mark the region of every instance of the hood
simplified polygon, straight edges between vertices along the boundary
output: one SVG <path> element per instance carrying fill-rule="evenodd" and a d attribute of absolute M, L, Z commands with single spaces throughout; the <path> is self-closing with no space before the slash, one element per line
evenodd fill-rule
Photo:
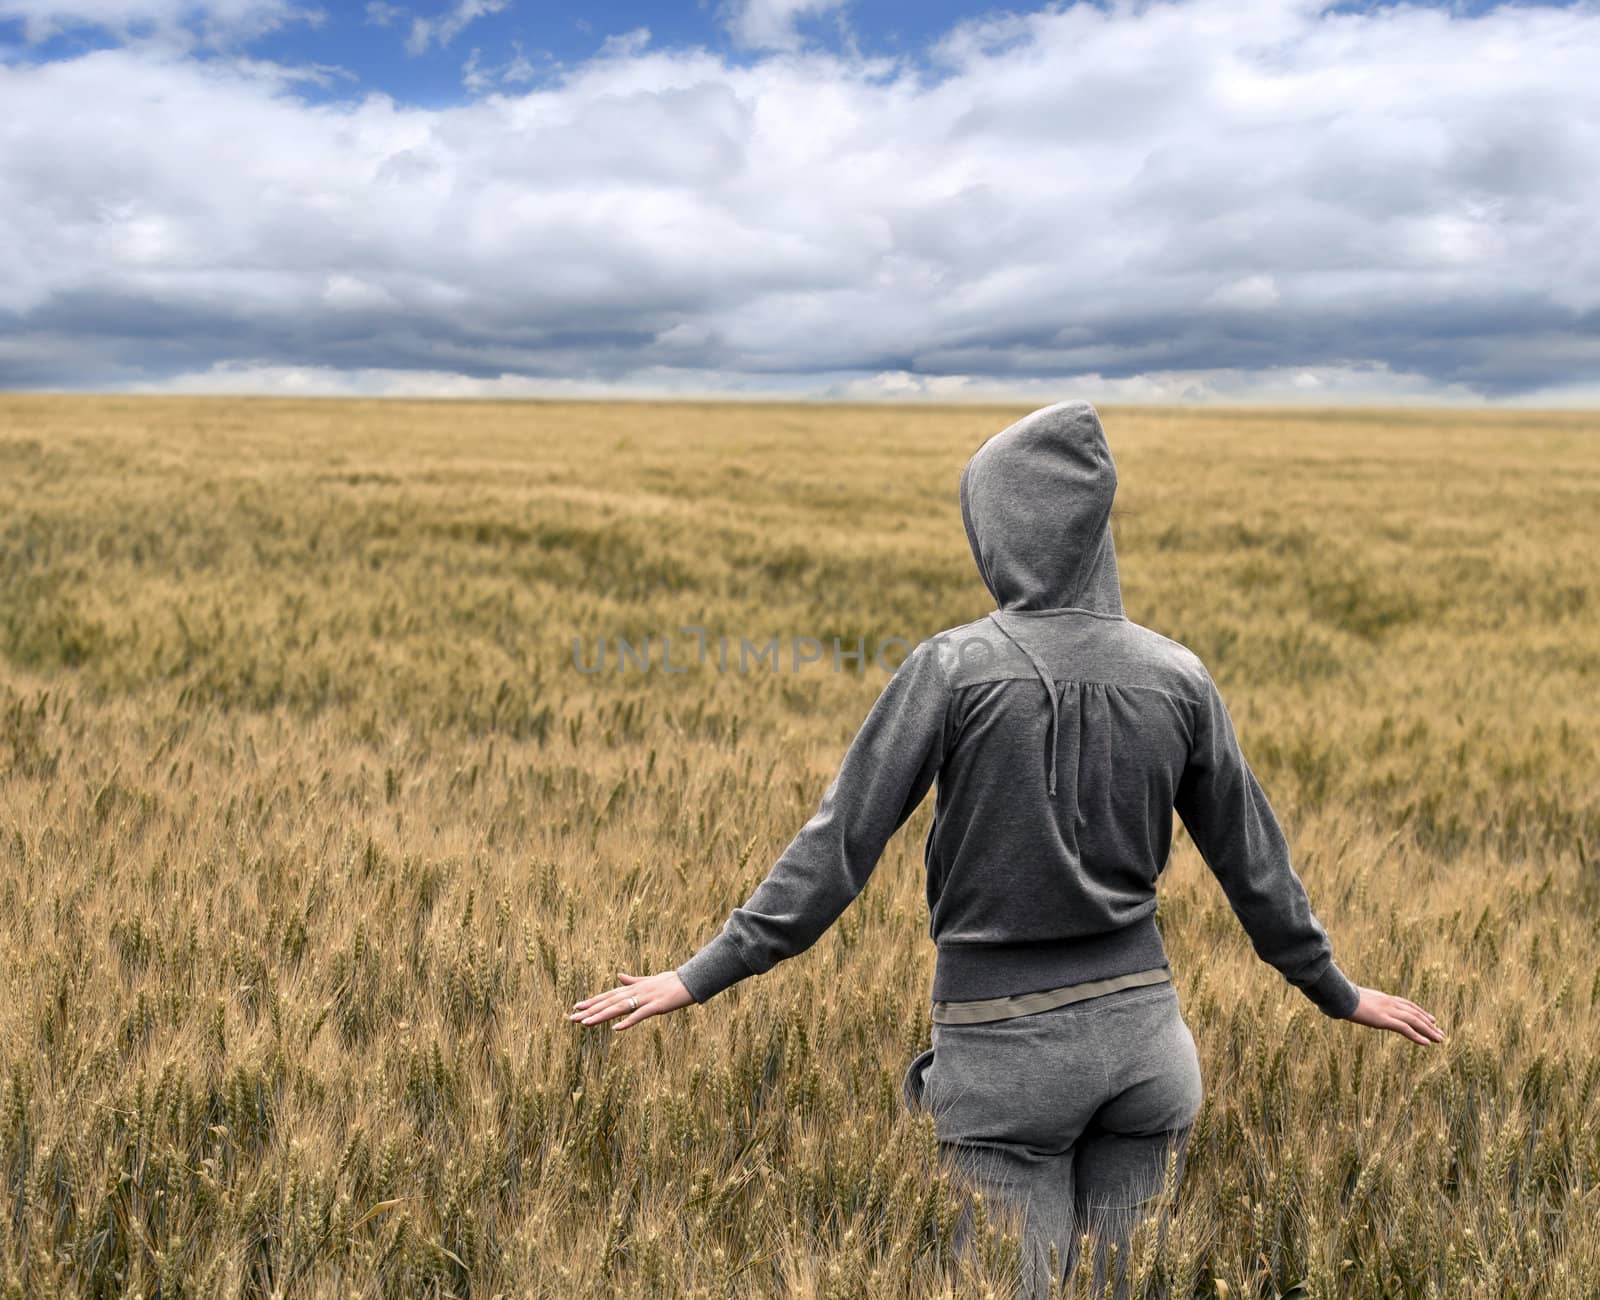
<path fill-rule="evenodd" d="M 1058 686 L 1038 656 L 1015 637 L 1009 625 L 1012 614 L 1072 608 L 1123 618 L 1120 582 L 1109 519 L 1117 482 L 1115 466 L 1096 410 L 1085 400 L 1060 402 L 1032 413 L 989 438 L 968 460 L 960 479 L 960 499 L 964 525 L 977 567 L 999 608 L 987 616 L 1033 664 L 1051 709 L 1045 768 L 1048 792 L 1056 794 L 1056 753 L 1060 722 Z"/>
<path fill-rule="evenodd" d="M 1120 616 L 1124 613 L 1109 517 L 1117 484 L 1116 469 L 1098 415 L 1090 402 L 1064 401 L 1035 411 L 988 439 L 968 460 L 960 478 L 960 500 L 966 533 L 980 573 L 1001 611 L 1076 608 Z"/>

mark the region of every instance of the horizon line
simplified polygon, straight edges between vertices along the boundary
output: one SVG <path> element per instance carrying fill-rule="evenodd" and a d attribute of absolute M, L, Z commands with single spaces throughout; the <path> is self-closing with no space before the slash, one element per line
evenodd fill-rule
<path fill-rule="evenodd" d="M 193 402 L 323 402 L 408 404 L 415 403 L 482 405 L 716 405 L 944 408 L 1037 408 L 1038 398 L 963 398 L 783 396 L 762 394 L 696 393 L 589 395 L 353 394 L 349 393 L 175 392 L 109 389 L 0 388 L 0 398 L 33 397 L 76 399 L 138 399 Z M 1416 401 L 1351 398 L 1319 401 L 1244 398 L 1147 401 L 1085 398 L 1098 409 L 1284 410 L 1302 412 L 1355 410 L 1418 413 L 1435 412 L 1496 414 L 1505 412 L 1600 416 L 1600 404 L 1539 406 L 1486 398 L 1476 402 Z"/>

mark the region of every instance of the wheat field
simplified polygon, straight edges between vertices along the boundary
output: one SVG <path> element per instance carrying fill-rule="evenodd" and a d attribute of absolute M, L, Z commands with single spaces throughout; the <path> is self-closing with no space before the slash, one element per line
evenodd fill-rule
<path fill-rule="evenodd" d="M 932 798 L 894 839 L 860 898 L 810 951 L 715 998 L 624 1032 L 568 1022 L 570 1004 L 633 974 L 674 968 L 716 932 L 811 813 L 888 673 L 871 661 L 726 670 L 687 639 L 916 640 L 992 608 L 966 546 L 955 487 L 967 455 L 1027 407 L 298 400 L 7 394 L 0 406 L 0 1297 L 1000 1297 L 1015 1271 L 1015 1222 L 940 1167 L 930 1120 L 904 1111 L 900 1076 L 928 1040 L 931 964 L 921 854 Z M 1101 408 L 1122 481 L 1114 525 L 1129 616 L 1191 646 L 1213 671 L 1347 974 L 1430 1008 L 1449 1037 L 1434 1046 L 1326 1018 L 1255 956 L 1216 883 L 1180 831 L 1157 914 L 1207 1088 L 1165 1237 L 1141 1231 L 1126 1261 L 1138 1297 L 1594 1300 L 1600 1293 L 1600 581 L 1600 413 Z M 666 638 L 682 670 L 584 669 L 598 643 Z M 977 1223 L 977 1250 L 951 1255 L 959 1216 Z"/>

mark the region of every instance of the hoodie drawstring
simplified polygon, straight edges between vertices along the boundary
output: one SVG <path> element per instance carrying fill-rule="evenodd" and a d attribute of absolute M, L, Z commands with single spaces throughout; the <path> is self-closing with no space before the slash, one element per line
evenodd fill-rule
<path fill-rule="evenodd" d="M 1039 657 L 1020 642 L 1006 628 L 998 616 L 998 610 L 987 615 L 1002 633 L 1031 661 L 1045 689 L 1051 705 L 1051 718 L 1048 747 L 1048 792 L 1053 798 L 1056 793 L 1056 755 L 1059 731 L 1059 702 L 1055 684 Z"/>

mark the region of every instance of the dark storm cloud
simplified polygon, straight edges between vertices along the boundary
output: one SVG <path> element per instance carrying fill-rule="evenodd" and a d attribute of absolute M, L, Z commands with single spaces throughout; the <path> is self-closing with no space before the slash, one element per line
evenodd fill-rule
<path fill-rule="evenodd" d="M 0 66 L 0 111 L 26 126 L 0 137 L 0 382 L 10 386 L 158 385 L 510 392 L 585 383 L 622 389 L 751 389 L 901 396 L 1033 391 L 1067 379 L 1114 398 L 1276 393 L 1580 398 L 1600 394 L 1600 79 L 1600 14 L 1593 8 L 1510 7 L 1472 18 L 1407 6 L 1341 14 L 1294 0 L 1205 0 L 1000 17 L 956 29 L 922 66 L 809 52 L 782 34 L 827 5 L 749 5 L 749 43 L 776 52 L 740 65 L 701 51 L 653 51 L 637 34 L 548 87 L 424 110 L 374 94 L 357 103 L 305 103 L 289 70 L 148 44 L 49 63 Z M 289 5 L 236 4 L 240 23 L 290 22 Z"/>

